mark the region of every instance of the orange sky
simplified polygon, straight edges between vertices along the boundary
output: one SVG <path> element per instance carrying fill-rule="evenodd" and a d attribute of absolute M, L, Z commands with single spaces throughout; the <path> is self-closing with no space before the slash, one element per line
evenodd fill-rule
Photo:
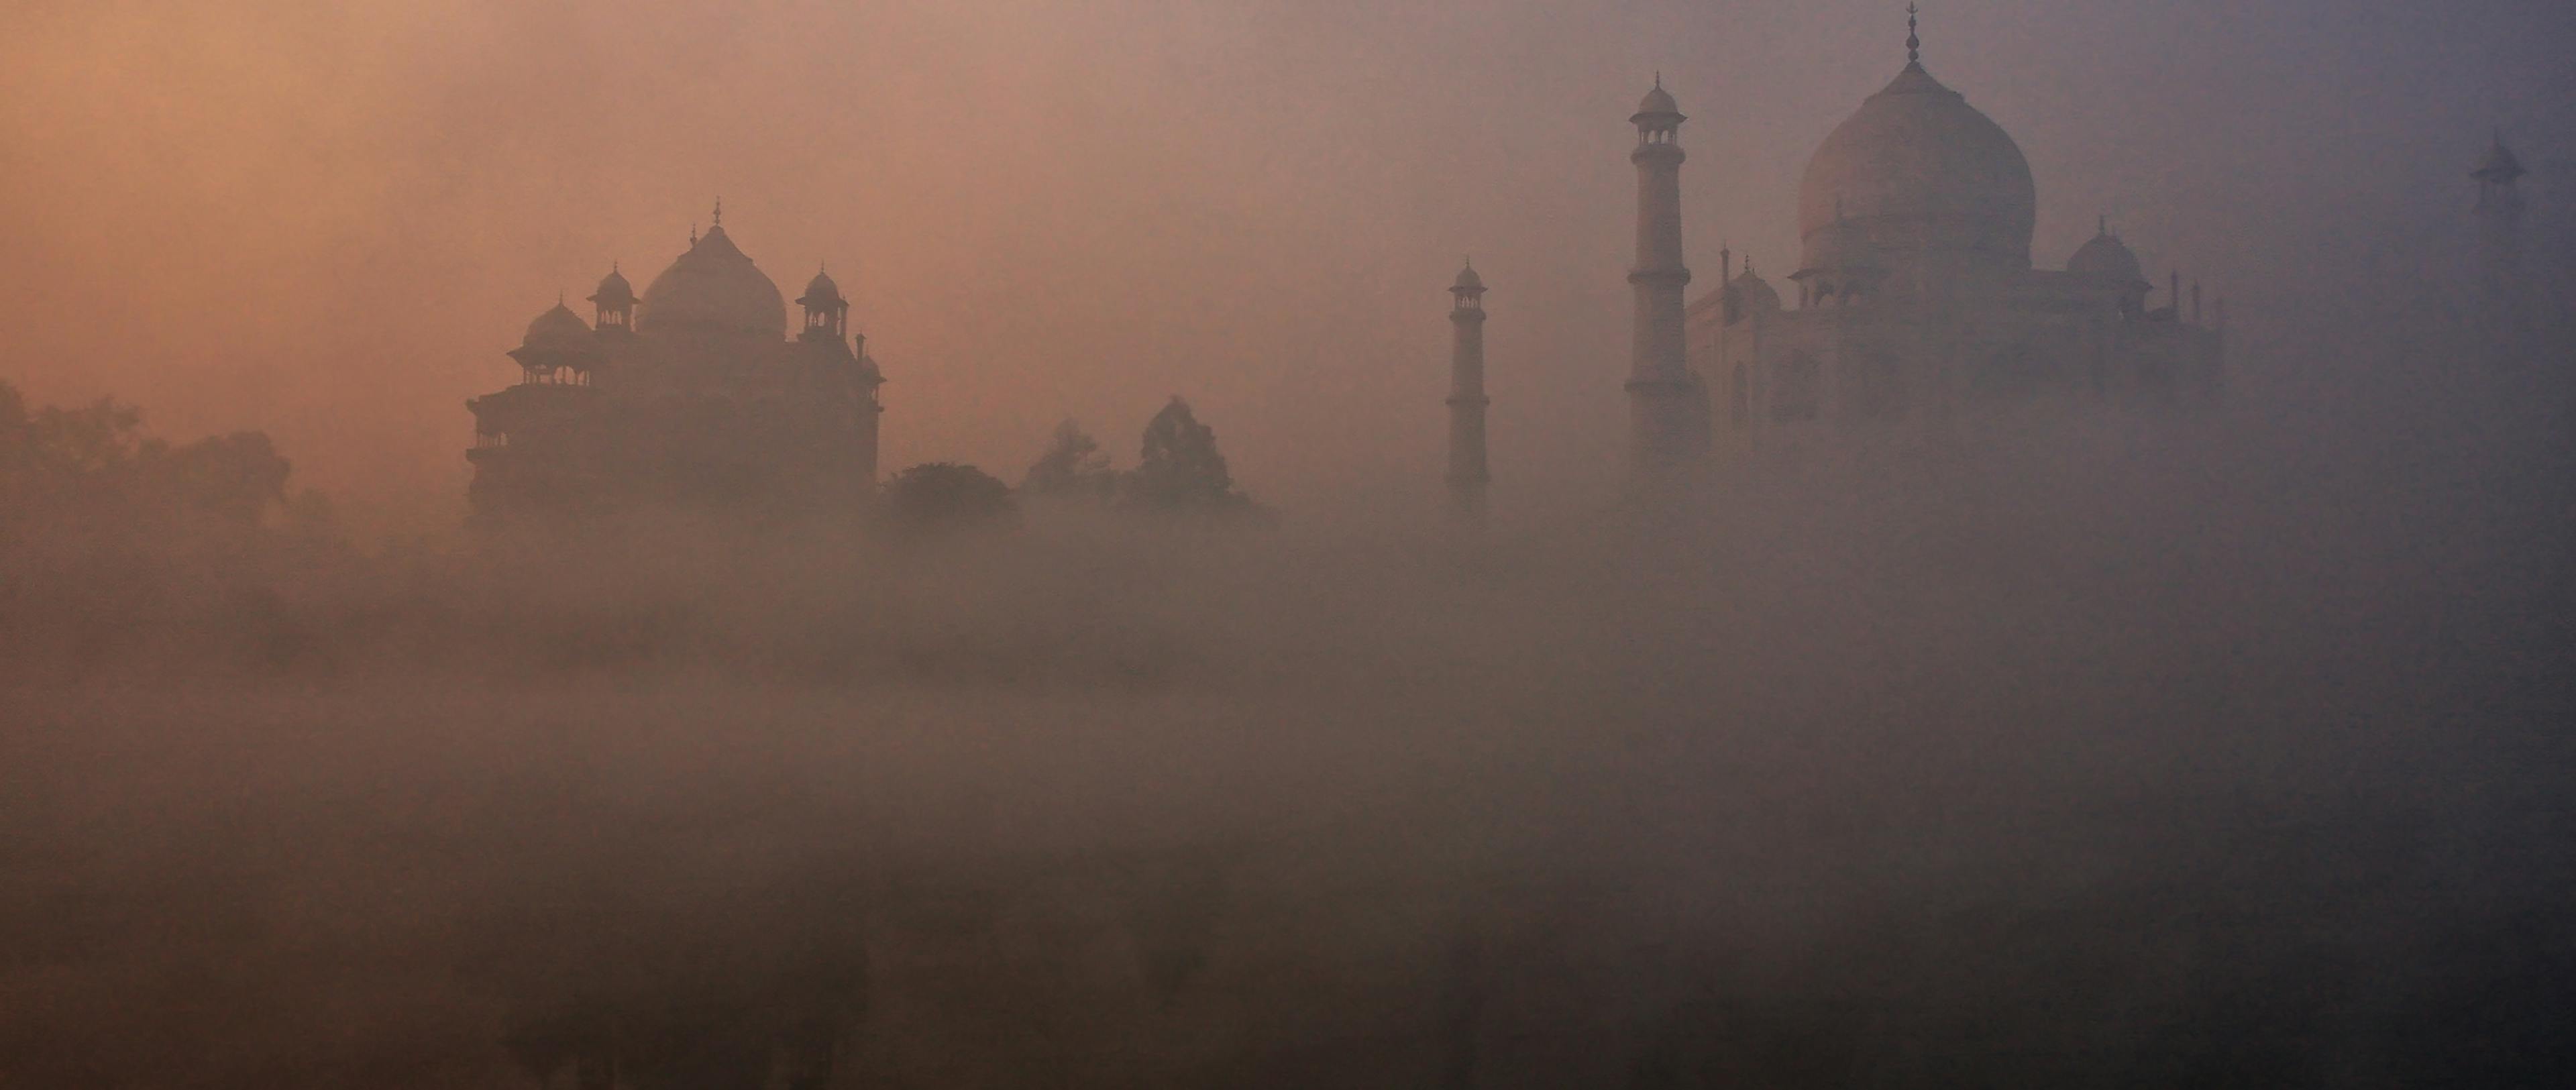
<path fill-rule="evenodd" d="M 313 484 L 377 528 L 435 528 L 460 512 L 470 397 L 514 380 L 503 353 L 560 289 L 578 300 L 615 259 L 641 284 L 674 256 L 720 194 L 731 234 L 789 294 L 828 260 L 888 374 L 885 464 L 967 459 L 1014 479 L 1057 419 L 1077 417 L 1131 462 L 1134 433 L 1168 393 L 1191 396 L 1256 494 L 1292 508 L 1352 488 L 1432 488 L 1440 460 L 1448 278 L 1468 251 L 1489 279 L 1497 485 L 1596 481 L 1614 468 L 1625 352 L 1629 108 L 1657 68 L 1681 98 L 1690 260 L 1711 284 L 1722 240 L 1781 274 L 1793 267 L 1792 190 L 1808 149 L 1901 63 L 1902 11 L 1887 3 L 1488 2 L 675 0 L 17 0 L 0 43 L 1 376 L 46 401 L 118 394 L 169 435 L 267 428 Z M 2516 128 L 2538 173 L 2570 158 L 2575 19 L 2553 5 L 2494 1 L 2436 15 L 2404 3 L 2082 4 L 2047 9 L 1993 1 L 1942 3 L 1926 13 L 1926 63 L 2020 138 L 2041 186 L 2040 263 L 2055 264 L 2109 211 L 2157 271 L 2177 261 L 2238 299 L 2238 315 L 2330 314 L 2285 287 L 2324 252 L 2381 275 L 2461 200 L 2456 176 L 2490 122 Z M 2355 245 L 2356 223 L 2397 232 Z"/>

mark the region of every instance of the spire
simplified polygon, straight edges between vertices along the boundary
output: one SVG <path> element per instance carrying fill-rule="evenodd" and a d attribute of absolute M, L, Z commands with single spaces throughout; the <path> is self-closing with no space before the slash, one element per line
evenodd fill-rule
<path fill-rule="evenodd" d="M 1909 64 L 1919 63 L 1921 43 L 1917 31 L 1918 27 L 1917 18 L 1918 8 L 1916 4 L 1910 2 L 1907 9 L 1909 34 L 1906 42 Z"/>
<path fill-rule="evenodd" d="M 713 227 L 717 229 L 721 229 L 722 211 L 722 202 L 720 196 L 715 199 L 713 211 Z"/>
<path fill-rule="evenodd" d="M 2097 214 L 2097 235 L 2107 235 L 2107 214 Z"/>

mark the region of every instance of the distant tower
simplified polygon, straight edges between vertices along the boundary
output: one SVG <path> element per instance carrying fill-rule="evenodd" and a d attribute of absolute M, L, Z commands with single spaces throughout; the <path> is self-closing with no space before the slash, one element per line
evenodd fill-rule
<path fill-rule="evenodd" d="M 1640 137 L 1631 159 L 1639 171 L 1636 259 L 1628 278 L 1634 293 L 1632 368 L 1627 388 L 1631 396 L 1634 455 L 1640 472 L 1652 477 L 1697 458 L 1706 448 L 1708 408 L 1704 389 L 1686 362 L 1684 291 L 1692 276 L 1683 261 L 1678 169 L 1686 157 L 1676 142 L 1678 126 L 1685 120 L 1672 96 L 1661 87 L 1659 74 L 1655 86 L 1643 99 L 1631 119 Z"/>
<path fill-rule="evenodd" d="M 1486 412 L 1489 401 L 1484 388 L 1483 328 L 1485 316 L 1481 301 L 1486 286 L 1470 264 L 1462 269 L 1450 291 L 1454 301 L 1450 317 L 1453 325 L 1452 382 L 1449 398 L 1450 421 L 1447 481 L 1457 512 L 1471 519 L 1483 516 L 1487 487 L 1490 480 L 1487 461 Z"/>
<path fill-rule="evenodd" d="M 2512 309 L 2523 287 L 2520 256 L 2520 223 L 2524 206 L 2516 184 L 2526 172 L 2512 152 L 2502 142 L 2498 132 L 2469 175 L 2479 187 L 2473 213 L 2477 226 L 2480 260 L 2481 289 L 2489 306 Z"/>

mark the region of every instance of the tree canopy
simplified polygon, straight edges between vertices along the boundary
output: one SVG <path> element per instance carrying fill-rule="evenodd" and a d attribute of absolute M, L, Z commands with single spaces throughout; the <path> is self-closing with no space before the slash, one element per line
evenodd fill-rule
<path fill-rule="evenodd" d="M 284 503 L 291 466 L 263 432 L 238 432 L 175 445 L 143 435 L 140 409 L 107 397 L 83 406 L 30 409 L 16 388 L 0 382 L 0 525 L 18 529 L 44 521 L 88 523 L 187 520 L 233 527 L 253 527 Z"/>
<path fill-rule="evenodd" d="M 1235 490 L 1225 458 L 1218 448 L 1213 429 L 1198 421 L 1187 402 L 1175 395 L 1145 427 L 1139 466 L 1128 477 L 1126 496 L 1132 504 L 1152 509 L 1177 510 L 1236 508 L 1248 506 L 1248 500 Z"/>
<path fill-rule="evenodd" d="M 1105 499 L 1114 493 L 1118 484 L 1118 475 L 1097 442 L 1074 421 L 1068 419 L 1058 425 L 1047 448 L 1025 473 L 1020 489 L 1024 494 Z"/>
<path fill-rule="evenodd" d="M 885 492 L 889 511 L 900 521 L 915 528 L 961 528 L 1005 522 L 1016 513 L 1009 486 L 972 465 L 936 461 L 904 469 L 886 483 Z"/>

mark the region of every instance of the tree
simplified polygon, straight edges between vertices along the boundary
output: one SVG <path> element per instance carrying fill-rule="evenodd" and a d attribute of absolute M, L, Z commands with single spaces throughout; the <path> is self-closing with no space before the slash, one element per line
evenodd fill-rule
<path fill-rule="evenodd" d="M 1006 521 L 1016 513 L 1009 486 L 971 465 L 939 462 L 917 465 L 900 472 L 884 486 L 889 509 L 896 517 L 916 528 L 943 529 L 987 525 Z"/>
<path fill-rule="evenodd" d="M 90 405 L 71 409 L 49 406 L 29 416 L 24 415 L 25 447 L 33 470 L 76 477 L 95 477 L 129 467 L 139 451 L 140 409 L 103 397 Z"/>
<path fill-rule="evenodd" d="M 146 442 L 142 464 L 149 488 L 169 507 L 240 525 L 257 525 L 272 505 L 284 505 L 291 466 L 263 432 L 238 432 L 168 449 L 157 441 Z"/>
<path fill-rule="evenodd" d="M 143 435 L 139 409 L 108 397 L 74 408 L 48 407 L 30 411 L 16 389 L 0 382 L 0 523 L 62 521 L 129 526 L 192 519 L 241 527 L 257 527 L 271 510 L 284 505 L 291 466 L 263 432 L 239 432 L 177 445 Z"/>
<path fill-rule="evenodd" d="M 1129 476 L 1127 492 L 1130 501 L 1148 508 L 1171 510 L 1230 508 L 1248 506 L 1248 501 L 1234 490 L 1226 461 L 1218 449 L 1212 429 L 1198 421 L 1183 399 L 1175 395 L 1145 428 L 1139 467 Z"/>
<path fill-rule="evenodd" d="M 1115 490 L 1117 477 L 1106 454 L 1100 451 L 1099 444 L 1069 418 L 1058 425 L 1047 449 L 1026 472 L 1019 490 L 1027 494 L 1072 497 L 1105 498 Z"/>

